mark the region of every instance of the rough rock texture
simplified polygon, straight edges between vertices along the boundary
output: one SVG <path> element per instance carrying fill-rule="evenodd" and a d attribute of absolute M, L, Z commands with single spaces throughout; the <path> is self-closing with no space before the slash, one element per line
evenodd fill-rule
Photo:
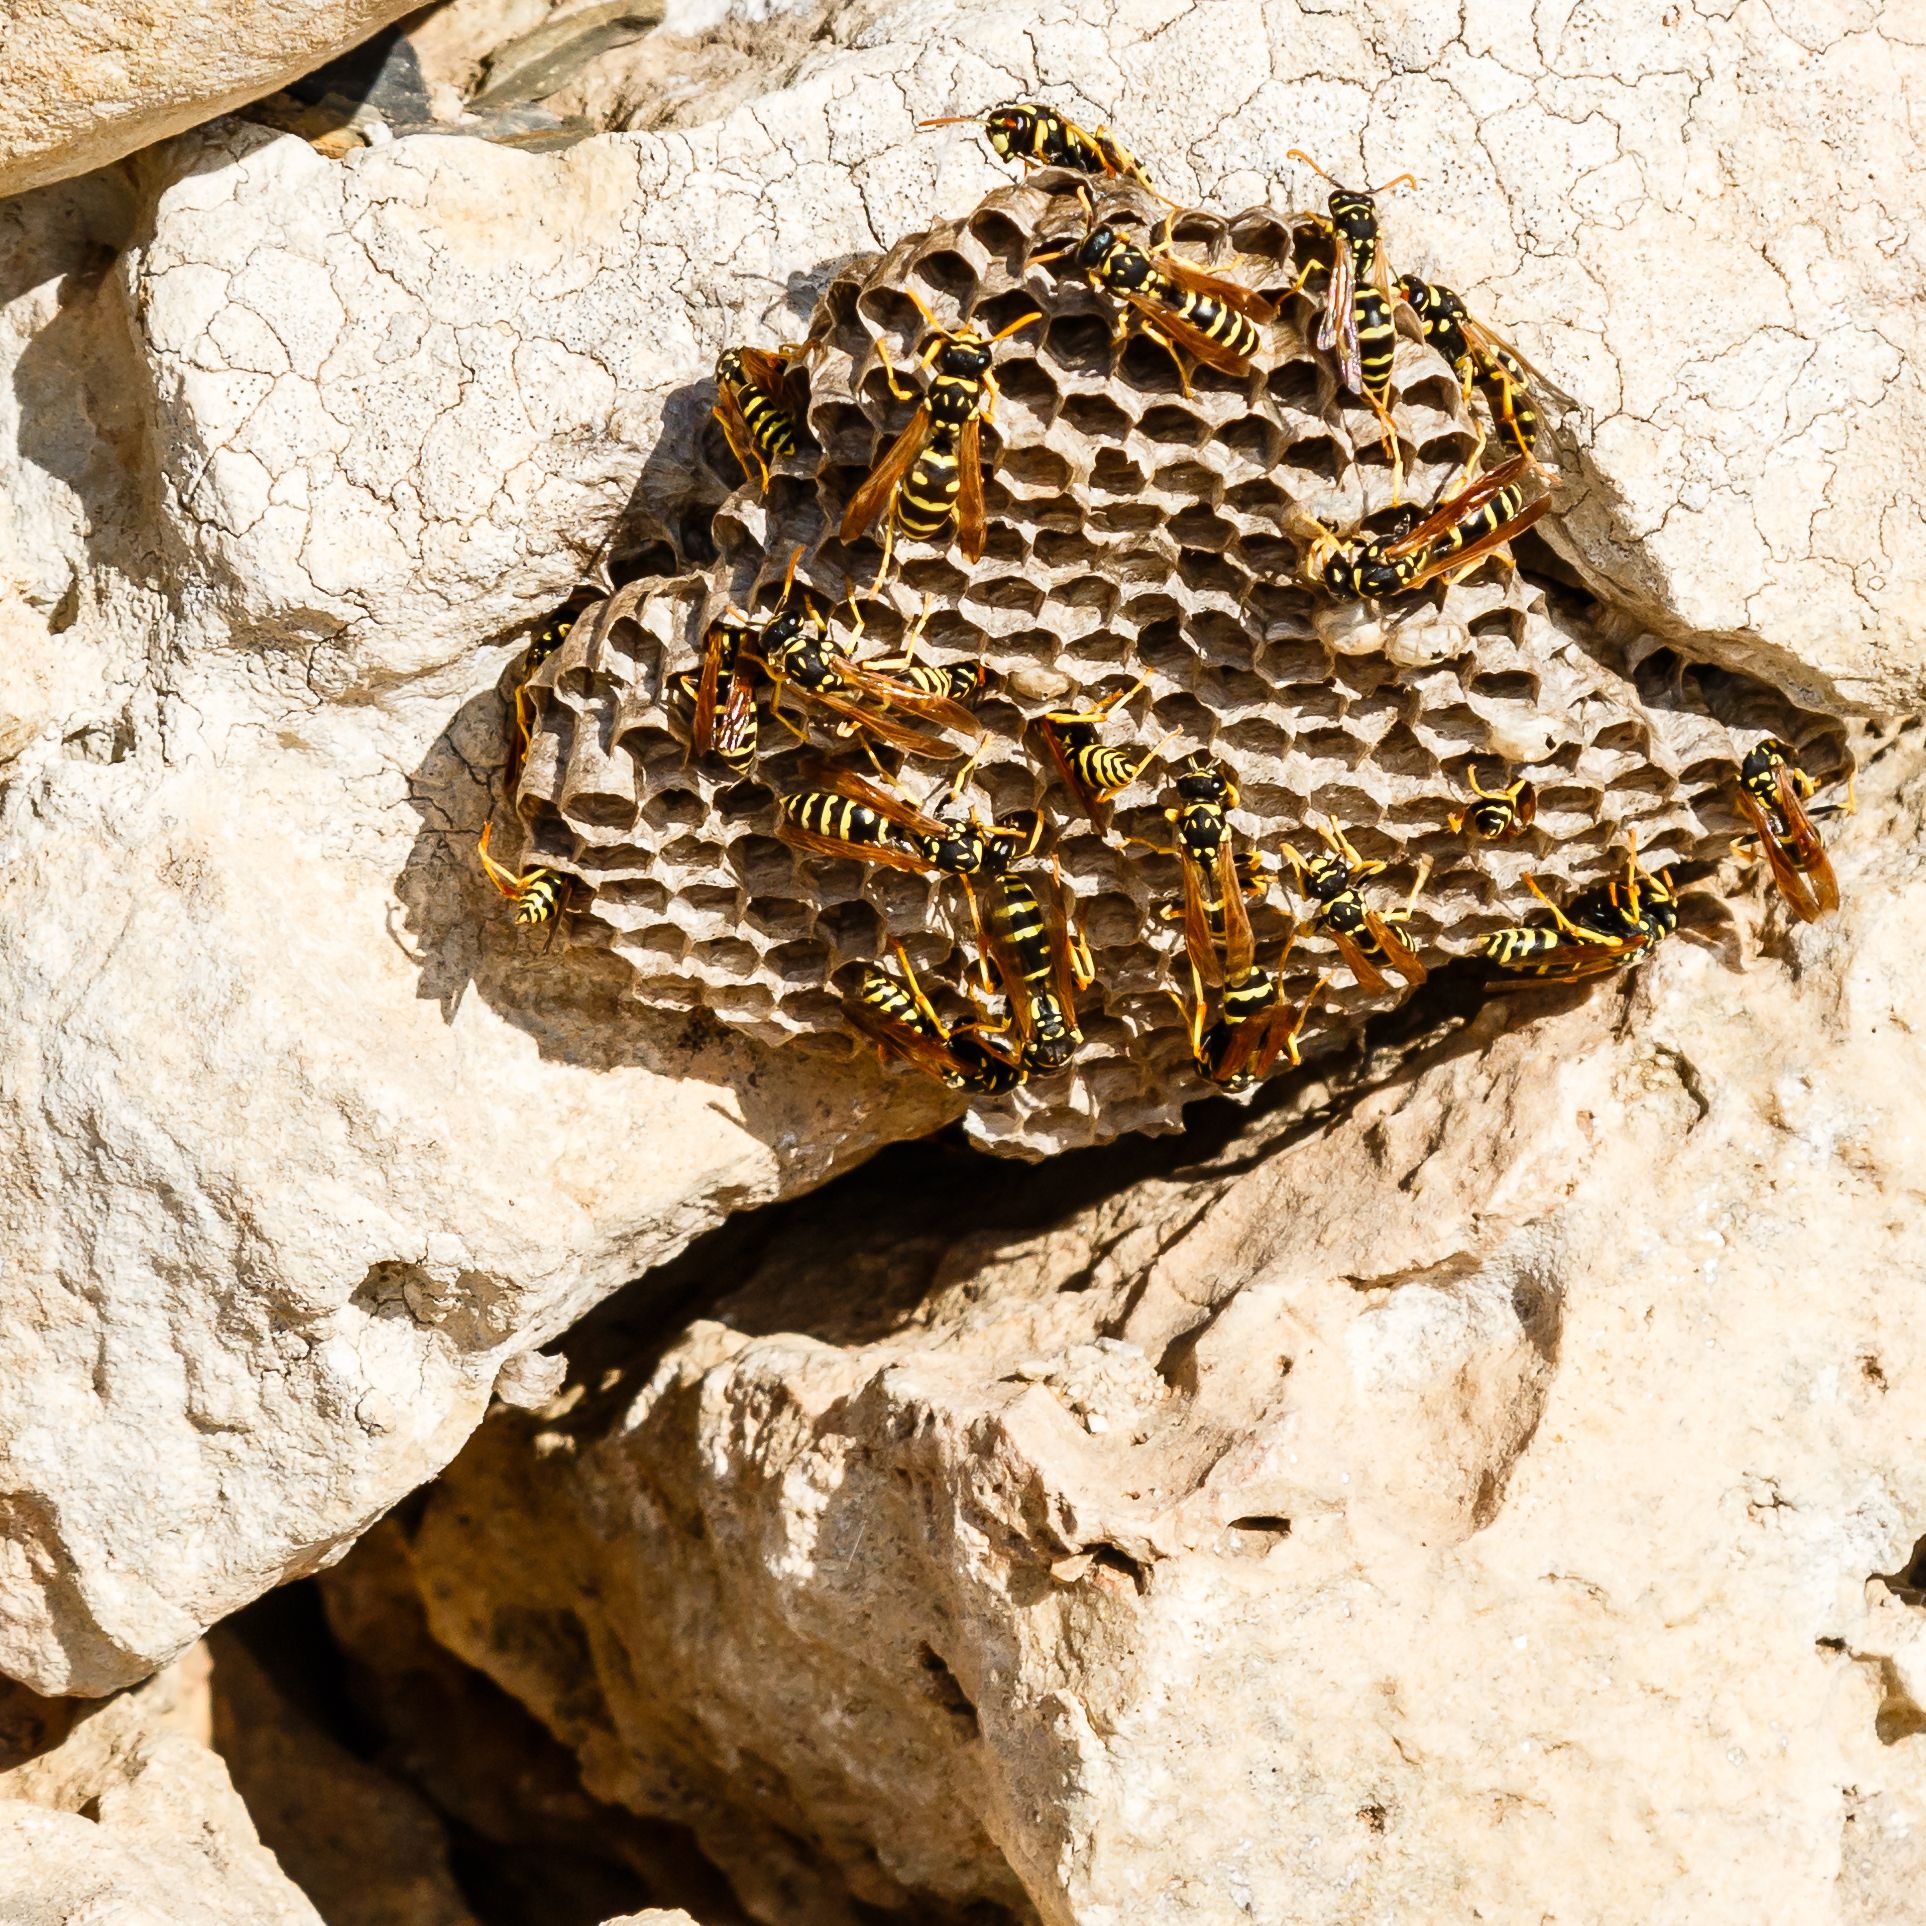
<path fill-rule="evenodd" d="M 211 1738 L 264 1842 L 330 1926 L 477 1926 L 449 1868 L 447 1839 L 435 1814 L 412 1789 L 343 1746 L 323 1725 L 331 1696 L 322 1677 L 283 1682 L 234 1632 L 222 1627 L 207 1642 L 213 1657 Z"/>
<path fill-rule="evenodd" d="M 408 11 L 410 0 L 245 0 L 237 4 L 211 4 L 209 0 L 168 0 L 134 9 L 106 5 L 74 6 L 58 0 L 7 0 L 0 62 L 0 194 L 11 194 L 83 173 L 282 86 Z"/>
<path fill-rule="evenodd" d="M 1526 29 L 1513 9 L 1138 4 L 1086 12 L 1058 4 L 858 8 L 834 15 L 774 91 L 710 122 L 532 154 L 430 135 L 326 159 L 296 139 L 230 124 L 0 207 L 0 750 L 7 758 L 0 810 L 0 1157 L 9 1263 L 0 1284 L 0 1667 L 48 1691 L 101 1691 L 147 1671 L 251 1594 L 322 1561 L 457 1449 L 501 1367 L 730 1209 L 799 1187 L 936 1114 L 916 1086 L 749 1049 L 683 1019 L 629 1011 L 591 958 L 514 946 L 470 860 L 503 744 L 497 679 L 526 634 L 618 530 L 625 567 L 689 549 L 723 489 L 699 457 L 709 361 L 727 339 L 782 339 L 840 264 L 973 202 L 1002 175 L 967 129 L 916 134 L 911 119 L 1043 84 L 1090 119 L 1116 119 L 1174 190 L 1226 206 L 1307 198 L 1282 151 L 1301 143 L 1342 172 L 1416 164 L 1429 185 L 1390 208 L 1393 247 L 1477 295 L 1592 412 L 1574 419 L 1572 544 L 1647 625 L 1842 702 L 1905 704 L 1926 689 L 1917 615 L 1919 522 L 1899 451 L 1918 446 L 1915 197 L 1900 103 L 1917 51 L 1862 9 L 1809 4 L 1782 27 L 1759 0 L 1638 28 L 1549 7 Z"/>
<path fill-rule="evenodd" d="M 0 1688 L 0 1920 L 7 1926 L 321 1926 L 321 1917 L 285 1876 L 259 1839 L 219 1759 L 208 1747 L 210 1716 L 207 1654 L 199 1648 L 136 1690 L 86 1708 L 32 1698 L 22 1687 Z"/>
<path fill-rule="evenodd" d="M 625 1370 L 585 1327 L 575 1389 L 546 1414 L 488 1424 L 430 1499 L 411 1552 L 434 1630 L 573 1743 L 598 1794 L 688 1822 L 730 1870 L 814 1852 L 822 1885 L 810 1907 L 760 1916 L 846 1922 L 858 1901 L 926 1920 L 979 1904 L 1056 1923 L 1447 1918 L 1669 1922 L 1872 1920 L 1917 1874 L 1926 1706 L 1926 1457 L 1912 1279 L 1926 1219 L 1917 1179 L 1926 1005 L 1913 959 L 1926 939 L 1925 777 L 1914 731 L 1873 766 L 1841 859 L 1847 911 L 1810 929 L 1746 898 L 1730 946 L 1672 942 L 1629 982 L 1482 1007 L 1463 1028 L 1395 1057 L 1327 1116 L 1275 1110 L 1218 1150 L 1063 1215 L 1088 1163 L 1035 1173 L 1018 1208 L 898 1159 L 788 1213 L 757 1265 L 725 1257 L 711 1316 Z"/>

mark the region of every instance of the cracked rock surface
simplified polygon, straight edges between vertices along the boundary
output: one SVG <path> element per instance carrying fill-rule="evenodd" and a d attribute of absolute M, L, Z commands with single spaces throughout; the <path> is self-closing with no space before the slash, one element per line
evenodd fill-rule
<path fill-rule="evenodd" d="M 435 1636 L 517 1695 L 575 1749 L 597 1796 L 691 1826 L 761 1919 L 1000 1918 L 1092 1923 L 1453 1918 L 1626 1922 L 1855 1921 L 1904 1917 L 1925 1813 L 1915 1750 L 1926 1724 L 1926 1493 L 1911 1282 L 1924 1223 L 1915 1176 L 1926 1012 L 1910 957 L 1926 936 L 1925 781 L 1912 735 L 1871 769 L 1838 919 L 1807 929 L 1741 906 L 1749 963 L 1682 940 L 1589 999 L 1500 1004 L 1383 1070 L 1325 1119 L 1277 1113 L 1134 1182 L 1084 1195 L 1088 1164 L 1068 1159 L 979 1199 L 933 1152 L 899 1155 L 783 1215 L 754 1254 L 717 1249 L 707 1316 L 677 1335 L 595 1319 L 575 1335 L 572 1386 L 544 1413 L 490 1421 L 406 1529 L 408 1561 Z"/>
<path fill-rule="evenodd" d="M 766 86 L 541 154 L 436 134 L 327 158 L 297 139 L 233 121 L 0 205 L 0 998 L 9 1016 L 0 1052 L 0 1668 L 45 1692 L 103 1692 L 148 1673 L 249 1597 L 326 1561 L 461 1448 L 497 1385 L 526 1402 L 546 1368 L 529 1359 L 601 1297 L 736 1209 L 798 1190 L 944 1114 L 933 1093 L 631 1008 L 592 957 L 516 943 L 471 861 L 503 752 L 501 676 L 608 539 L 680 551 L 725 487 L 700 458 L 708 365 L 726 340 L 781 339 L 841 265 L 975 201 L 1003 176 L 966 129 L 918 135 L 911 121 L 1033 87 L 1126 130 L 1171 191 L 1229 206 L 1307 198 L 1283 151 L 1304 145 L 1341 174 L 1417 168 L 1427 185 L 1386 206 L 1393 255 L 1459 285 L 1574 395 L 1563 540 L 1577 568 L 1639 624 L 1829 709 L 1905 707 L 1921 698 L 1918 335 L 1917 171 L 1898 128 L 1920 50 L 1861 6 L 1686 8 L 1631 29 L 1584 8 L 1130 4 L 1118 7 L 865 5 L 825 15 L 817 40 L 781 40 Z M 963 1873 L 916 1863 L 833 1876 L 883 1891 L 1082 1892 L 1050 1841 L 989 1779 L 941 1821 Z M 1462 1309 L 1469 1413 L 1509 1408 L 1545 1371 L 1528 1336 L 1490 1364 L 1479 1308 Z M 1001 1399 L 1061 1402 L 1046 1374 L 1019 1393 L 920 1382 L 903 1394 L 960 1426 L 1003 1423 Z M 1109 1517 L 1139 1563 L 1176 1527 L 1100 1482 L 1068 1515 Z M 1471 1452 L 1458 1482 L 1410 1501 L 1442 1531 L 1478 1518 L 1488 1461 Z M 1092 1395 L 1112 1450 L 1132 1421 L 1087 1359 L 1063 1369 Z M 1401 1276 L 1426 1238 L 1391 1221 L 1371 1262 Z M 838 1350 L 819 1366 L 843 1398 L 870 1378 Z M 1712 967 L 1688 952 L 1660 960 L 1661 985 Z M 750 1385 L 775 1368 L 750 1356 L 710 1364 Z M 1053 1564 L 1089 1549 L 1044 1520 Z M 1075 1586 L 1136 1581 L 1101 1560 Z M 1050 1759 L 1090 1749 L 1072 1718 Z M 960 1503 L 961 1457 L 930 1484 Z"/>

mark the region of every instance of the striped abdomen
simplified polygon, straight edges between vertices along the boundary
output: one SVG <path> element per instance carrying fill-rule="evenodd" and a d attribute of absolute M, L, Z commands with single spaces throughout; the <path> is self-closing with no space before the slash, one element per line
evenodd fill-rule
<path fill-rule="evenodd" d="M 1502 967 L 1514 969 L 1527 968 L 1549 956 L 1560 944 L 1560 931 L 1551 927 L 1513 927 L 1496 931 L 1485 937 L 1481 946 L 1486 957 Z"/>
<path fill-rule="evenodd" d="M 1382 403 L 1388 397 L 1396 337 L 1390 305 L 1376 287 L 1365 282 L 1360 262 L 1360 279 L 1353 296 L 1353 310 L 1359 347 L 1360 374 L 1364 393 Z"/>
<path fill-rule="evenodd" d="M 1278 1001 L 1279 984 L 1267 971 L 1254 968 L 1248 975 L 1234 983 L 1225 983 L 1222 994 L 1222 1023 L 1233 1026 L 1272 1009 Z"/>
<path fill-rule="evenodd" d="M 767 461 L 796 452 L 801 442 L 791 416 L 750 379 L 733 353 L 726 353 L 718 362 L 718 378 L 726 384 L 758 451 Z"/>
<path fill-rule="evenodd" d="M 824 791 L 806 790 L 781 795 L 776 799 L 780 819 L 813 836 L 862 848 L 899 847 L 893 826 L 875 809 L 856 799 Z"/>
<path fill-rule="evenodd" d="M 1518 515 L 1523 503 L 1523 489 L 1516 484 L 1503 487 L 1486 502 L 1436 537 L 1426 549 L 1426 561 L 1455 553 L 1481 539 Z"/>
<path fill-rule="evenodd" d="M 1533 454 L 1542 422 L 1530 398 L 1528 378 L 1522 365 L 1507 350 L 1491 345 L 1482 347 L 1477 357 L 1476 382 L 1488 402 L 1495 425 L 1511 439 L 1522 453 Z"/>
<path fill-rule="evenodd" d="M 522 874 L 512 895 L 514 923 L 523 926 L 536 926 L 551 920 L 557 915 L 566 886 L 565 880 L 556 870 L 536 868 Z"/>
<path fill-rule="evenodd" d="M 1160 277 L 1160 294 L 1164 304 L 1202 335 L 1238 358 L 1247 360 L 1255 356 L 1261 345 L 1261 337 L 1255 324 L 1248 316 L 1226 305 L 1213 295 L 1183 288 Z"/>
<path fill-rule="evenodd" d="M 891 1023 L 934 1039 L 937 1033 L 914 998 L 893 978 L 879 971 L 865 973 L 858 992 L 860 1002 Z"/>
<path fill-rule="evenodd" d="M 1069 752 L 1072 764 L 1080 780 L 1101 800 L 1106 800 L 1131 784 L 1137 773 L 1137 758 L 1129 748 L 1113 747 L 1094 742 L 1083 742 L 1071 746 Z"/>
<path fill-rule="evenodd" d="M 954 526 L 960 489 L 959 428 L 938 420 L 932 427 L 929 439 L 914 460 L 897 493 L 895 508 L 897 522 L 906 535 L 919 539 L 933 539 Z"/>

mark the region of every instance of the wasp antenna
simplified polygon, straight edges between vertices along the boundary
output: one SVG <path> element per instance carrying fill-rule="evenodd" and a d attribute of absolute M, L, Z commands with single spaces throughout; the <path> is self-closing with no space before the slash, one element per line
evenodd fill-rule
<path fill-rule="evenodd" d="M 1039 308 L 1025 315 L 1015 322 L 1005 327 L 989 338 L 991 344 L 1002 341 L 1044 318 L 1043 311 Z"/>
<path fill-rule="evenodd" d="M 1301 161 L 1321 177 L 1334 186 L 1341 185 L 1331 175 L 1302 150 L 1294 149 L 1288 151 L 1286 158 Z"/>
<path fill-rule="evenodd" d="M 1419 178 L 1407 171 L 1378 186 L 1366 190 L 1367 194 L 1373 196 L 1393 191 L 1404 186 L 1408 186 L 1415 190 L 1420 186 Z"/>
<path fill-rule="evenodd" d="M 958 124 L 982 124 L 986 116 L 948 116 L 920 120 L 914 124 L 920 129 L 925 129 Z"/>

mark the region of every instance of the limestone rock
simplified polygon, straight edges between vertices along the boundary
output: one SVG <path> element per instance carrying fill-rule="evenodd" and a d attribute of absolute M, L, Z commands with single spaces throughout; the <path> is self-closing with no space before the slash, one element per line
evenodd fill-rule
<path fill-rule="evenodd" d="M 307 1680 L 306 1706 L 234 1632 L 221 1627 L 207 1641 L 213 1658 L 211 1737 L 263 1841 L 331 1926 L 477 1926 L 449 1868 L 447 1838 L 435 1814 L 413 1790 L 342 1744 L 309 1711 L 330 1711 L 326 1690 Z"/>
<path fill-rule="evenodd" d="M 732 1209 L 796 1189 L 948 1113 L 932 1093 L 859 1064 L 838 1075 L 624 1006 L 591 957 L 514 945 L 471 862 L 503 747 L 500 677 L 529 631 L 608 544 L 637 572 L 688 559 L 724 486 L 703 453 L 711 358 L 730 339 L 780 339 L 838 269 L 1005 179 L 967 129 L 916 133 L 913 119 L 1041 86 L 1086 117 L 1123 126 L 1171 190 L 1228 206 L 1307 197 L 1291 144 L 1345 173 L 1416 165 L 1428 187 L 1389 205 L 1393 249 L 1475 294 L 1578 399 L 1567 540 L 1591 580 L 1688 654 L 1720 654 L 1828 705 L 1915 703 L 1926 688 L 1907 452 L 1919 445 L 1916 193 L 1901 107 L 1918 49 L 1839 0 L 1782 27 L 1762 5 L 1608 34 L 1593 13 L 1393 5 L 952 5 L 916 3 L 837 11 L 802 53 L 783 37 L 766 87 L 723 113 L 536 154 L 429 133 L 329 160 L 298 139 L 231 122 L 0 206 L 0 754 L 0 1156 L 8 1256 L 0 1298 L 0 1668 L 47 1691 L 103 1691 L 146 1672 L 261 1589 L 323 1562 L 459 1448 L 503 1367 Z"/>
<path fill-rule="evenodd" d="M 0 1920 L 14 1926 L 322 1926 L 320 1916 L 282 1872 L 259 1838 L 219 1759 L 209 1748 L 208 1655 L 198 1649 L 136 1690 L 84 1709 L 44 1704 L 38 1720 L 29 1716 L 20 1687 L 0 1702 Z M 57 1743 L 17 1742 L 28 1726 L 38 1723 Z"/>
<path fill-rule="evenodd" d="M 410 0 L 268 0 L 268 4 L 215 4 L 190 0 L 133 10 L 62 5 L 59 0 L 11 0 L 0 68 L 0 194 L 10 194 L 85 172 L 280 87 L 408 11 Z"/>
<path fill-rule="evenodd" d="M 1926 1124 L 1924 773 L 1912 734 L 1868 771 L 1866 808 L 1841 843 L 1846 912 L 1808 929 L 1747 898 L 1727 944 L 1671 942 L 1628 981 L 1483 1005 L 1464 1026 L 1390 1055 L 1329 1112 L 1275 1113 L 1113 1192 L 1085 1168 L 944 1190 L 941 1163 L 900 1154 L 788 1213 L 756 1271 L 718 1276 L 708 1318 L 625 1371 L 581 1332 L 581 1388 L 548 1414 L 489 1423 L 431 1497 L 411 1550 L 433 1629 L 572 1743 L 597 1794 L 690 1824 L 738 1882 L 811 1851 L 820 1883 L 807 1907 L 751 1902 L 767 1920 L 848 1921 L 859 1903 L 926 1920 L 988 1903 L 1057 1923 L 1448 1918 L 1725 1922 L 1867 1920 L 1916 1873 L 1926 1646 L 1925 1364 L 1908 1286 L 1926 1223 L 1915 1167 Z"/>

